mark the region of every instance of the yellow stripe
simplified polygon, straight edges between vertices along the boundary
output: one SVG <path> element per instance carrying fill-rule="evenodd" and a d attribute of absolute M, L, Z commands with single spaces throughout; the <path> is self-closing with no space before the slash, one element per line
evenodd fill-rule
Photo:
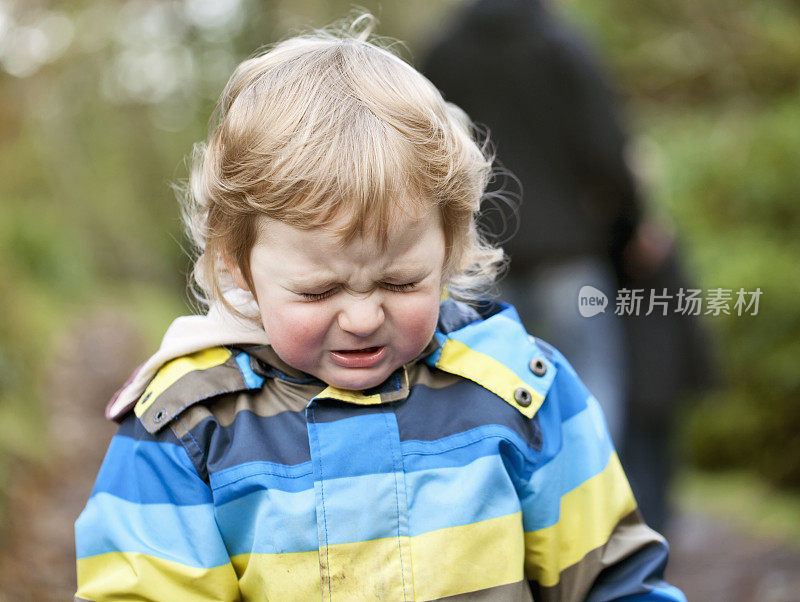
<path fill-rule="evenodd" d="M 393 600 L 414 599 L 410 547 L 407 538 L 385 538 L 370 541 L 331 545 L 313 552 L 274 554 L 245 554 L 233 557 L 232 562 L 240 579 L 240 586 L 244 599 L 295 600 Z"/>
<path fill-rule="evenodd" d="M 331 545 L 321 551 L 279 554 L 243 554 L 232 558 L 244 599 L 353 600 L 398 600 L 407 599 L 430 600 L 517 582 L 524 578 L 524 544 L 520 512 L 468 525 L 443 529 L 410 538 L 388 538 L 355 543 Z M 321 568 L 330 566 L 330 580 Z"/>
<path fill-rule="evenodd" d="M 145 390 L 140 400 L 135 407 L 135 413 L 139 418 L 161 394 L 181 378 L 190 372 L 207 369 L 221 364 L 228 360 L 232 354 L 230 350 L 222 347 L 214 347 L 172 360 L 162 367 Z"/>
<path fill-rule="evenodd" d="M 409 541 L 408 537 L 378 539 L 362 542 L 330 545 L 321 548 L 319 556 L 322 594 L 322 601 L 340 600 L 414 600 L 413 579 Z"/>
<path fill-rule="evenodd" d="M 430 600 L 516 582 L 524 578 L 524 546 L 521 513 L 513 514 L 471 524 L 438 530 L 411 538 L 411 547 L 414 566 L 414 589 L 418 600 Z"/>
<path fill-rule="evenodd" d="M 321 595 L 319 572 L 319 555 L 316 550 L 309 552 L 270 554 L 243 554 L 230 558 L 239 579 L 239 585 L 243 600 L 319 600 Z"/>
<path fill-rule="evenodd" d="M 503 364 L 487 355 L 474 350 L 459 341 L 446 339 L 441 355 L 436 365 L 440 369 L 456 374 L 473 381 L 496 394 L 529 418 L 533 417 L 545 399 L 515 373 Z M 524 388 L 532 395 L 532 403 L 526 407 L 520 406 L 515 400 L 515 391 L 520 388 Z"/>
<path fill-rule="evenodd" d="M 588 553 L 607 542 L 617 523 L 637 507 L 636 503 L 616 453 L 613 453 L 604 471 L 562 496 L 560 506 L 560 519 L 557 524 L 537 531 L 525 533 L 526 565 L 526 576 L 546 587 L 557 585 L 562 571 L 578 562 Z"/>
<path fill-rule="evenodd" d="M 314 398 L 331 398 L 349 402 L 361 405 L 375 405 L 407 397 L 409 387 L 407 370 L 403 367 L 402 376 L 403 382 L 401 387 L 395 390 L 391 390 L 376 394 L 370 395 L 364 395 L 361 391 L 345 390 L 339 389 L 332 386 L 328 386 L 319 394 Z"/>
<path fill-rule="evenodd" d="M 316 396 L 316 398 L 327 398 L 336 399 L 362 405 L 376 405 L 381 403 L 381 394 L 365 395 L 358 391 L 351 391 L 339 389 L 329 386 Z"/>
<path fill-rule="evenodd" d="M 137 599 L 158 600 L 178 600 L 185 602 L 225 601 L 239 599 L 239 592 L 233 567 L 229 565 L 206 569 L 188 567 L 174 562 L 137 553 L 125 553 L 115 552 L 79 559 L 77 563 L 78 589 L 76 596 L 90 600 L 117 601 Z"/>

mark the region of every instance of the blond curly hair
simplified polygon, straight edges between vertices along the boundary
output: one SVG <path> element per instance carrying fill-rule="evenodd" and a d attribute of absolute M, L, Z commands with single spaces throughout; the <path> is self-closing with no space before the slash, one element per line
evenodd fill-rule
<path fill-rule="evenodd" d="M 484 242 L 474 222 L 493 165 L 486 143 L 476 141 L 472 124 L 464 112 L 444 99 L 431 82 L 370 34 L 375 20 L 364 14 L 346 27 L 315 31 L 285 40 L 238 65 L 219 99 L 207 141 L 195 146 L 191 175 L 182 200 L 184 222 L 197 253 L 193 272 L 199 299 L 206 304 L 217 299 L 233 311 L 223 295 L 235 287 L 224 261 L 235 262 L 252 289 L 250 255 L 257 238 L 256 219 L 262 215 L 302 229 L 334 226 L 345 241 L 365 234 L 381 242 L 398 216 L 419 217 L 435 208 L 439 210 L 446 243 L 445 280 L 450 296 L 467 300 L 476 298 L 492 284 L 504 262 L 503 251 Z"/>

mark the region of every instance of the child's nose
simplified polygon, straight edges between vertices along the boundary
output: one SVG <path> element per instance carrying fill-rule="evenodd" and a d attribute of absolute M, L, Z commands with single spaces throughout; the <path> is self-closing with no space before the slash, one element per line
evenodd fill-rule
<path fill-rule="evenodd" d="M 383 324 L 385 317 L 382 306 L 376 295 L 369 294 L 365 296 L 355 296 L 347 301 L 346 305 L 340 312 L 338 316 L 338 324 L 343 330 L 360 337 L 366 337 L 373 333 Z"/>

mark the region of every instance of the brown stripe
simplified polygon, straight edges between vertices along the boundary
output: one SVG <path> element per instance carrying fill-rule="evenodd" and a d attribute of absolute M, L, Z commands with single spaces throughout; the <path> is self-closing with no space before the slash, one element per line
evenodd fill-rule
<path fill-rule="evenodd" d="M 420 362 L 416 364 L 408 372 L 410 386 L 421 385 L 434 389 L 442 389 L 450 386 L 462 380 L 462 377 L 434 368 Z"/>
<path fill-rule="evenodd" d="M 502 585 L 471 592 L 441 598 L 438 600 L 473 602 L 533 602 L 533 598 L 526 580 L 513 583 Z"/>
<path fill-rule="evenodd" d="M 326 388 L 320 384 L 298 384 L 276 378 L 268 378 L 260 391 L 244 391 L 245 386 L 235 361 L 232 357 L 223 364 L 206 370 L 189 373 L 165 391 L 144 414 L 145 426 L 157 429 L 167 423 L 168 419 L 154 425 L 153 418 L 160 409 L 164 409 L 171 418 L 194 399 L 207 398 L 213 394 L 220 394 L 219 398 L 208 404 L 195 404 L 181 412 L 181 419 L 185 427 L 190 430 L 206 418 L 214 416 L 223 427 L 233 423 L 237 414 L 242 411 L 248 411 L 260 417 L 270 417 L 285 411 L 302 411 L 314 397 Z M 409 386 L 423 385 L 433 389 L 441 389 L 451 386 L 462 378 L 431 367 L 416 360 L 407 366 Z M 272 348 L 247 349 L 261 359 L 276 363 Z M 386 394 L 382 401 L 390 401 L 408 396 L 404 386 L 402 390 Z M 281 365 L 278 369 L 284 369 L 286 365 Z"/>
<path fill-rule="evenodd" d="M 205 455 L 203 451 L 197 444 L 196 440 L 191 437 L 188 431 L 183 423 L 182 418 L 178 420 L 173 420 L 170 424 L 170 428 L 175 436 L 183 445 L 186 451 L 189 455 L 200 477 L 207 482 L 208 480 L 208 474 Z"/>
<path fill-rule="evenodd" d="M 414 368 L 412 367 L 403 366 L 401 385 L 399 389 L 380 394 L 381 403 L 385 403 L 395 401 L 406 399 L 408 397 L 410 389 L 408 372 Z"/>
<path fill-rule="evenodd" d="M 233 391 L 243 390 L 247 388 L 241 373 L 235 361 L 232 356 L 222 364 L 202 370 L 196 370 L 188 373 L 171 385 L 158 396 L 141 416 L 141 421 L 147 432 L 154 433 L 167 425 L 175 416 L 179 414 L 188 406 L 205 399 Z"/>
<path fill-rule="evenodd" d="M 598 576 L 605 568 L 615 565 L 639 550 L 656 541 L 663 541 L 663 537 L 644 523 L 638 509 L 627 515 L 620 520 L 606 543 L 586 554 L 580 561 L 561 572 L 559 583 L 550 587 L 538 587 L 537 599 L 544 602 L 560 600 L 584 600 Z"/>
<path fill-rule="evenodd" d="M 305 409 L 311 399 L 318 395 L 325 388 L 321 385 L 298 384 L 276 379 L 268 379 L 261 391 L 244 391 L 236 395 L 225 395 L 208 405 L 198 404 L 187 409 L 182 416 L 182 420 L 187 429 L 191 429 L 205 419 L 213 415 L 223 427 L 232 424 L 238 412 L 247 411 L 261 417 L 269 417 L 285 411 L 299 412 Z M 461 378 L 420 363 L 416 363 L 408 368 L 409 383 L 413 385 L 419 384 L 436 389 L 442 389 L 459 381 Z"/>
<path fill-rule="evenodd" d="M 199 404 L 187 409 L 182 418 L 183 422 L 187 428 L 191 429 L 209 416 L 214 416 L 221 426 L 228 426 L 233 423 L 237 414 L 242 411 L 248 411 L 260 417 L 270 417 L 286 411 L 298 412 L 303 411 L 311 399 L 325 388 L 321 385 L 311 385 L 290 383 L 276 378 L 268 380 L 260 390 L 252 391 L 243 391 L 237 394 L 231 394 L 223 396 L 209 405 Z"/>

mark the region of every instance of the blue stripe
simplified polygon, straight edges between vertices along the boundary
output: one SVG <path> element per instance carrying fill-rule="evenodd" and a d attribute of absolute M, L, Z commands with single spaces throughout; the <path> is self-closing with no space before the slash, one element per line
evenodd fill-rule
<path fill-rule="evenodd" d="M 297 467 L 281 467 L 258 462 L 211 477 L 218 507 L 218 520 L 231 554 L 254 552 L 268 553 L 316 550 L 317 535 L 313 485 L 308 464 Z M 503 439 L 482 439 L 473 444 L 436 455 L 412 452 L 404 460 L 407 491 L 412 492 L 410 514 L 411 536 L 442 528 L 467 524 L 518 512 L 520 508 L 513 485 L 504 468 L 504 459 L 497 453 Z M 363 541 L 396 535 L 395 473 L 380 473 L 349 478 L 325 479 L 326 512 L 340 520 L 328 523 L 328 542 L 332 544 Z M 369 508 L 369 512 L 355 514 L 352 510 L 353 500 L 359 500 L 359 506 Z M 255 541 L 255 528 L 267 538 Z M 440 443 L 418 442 L 428 448 Z M 280 475 L 265 473 L 287 471 Z M 284 513 L 288 517 L 289 525 L 284 520 Z"/>
<path fill-rule="evenodd" d="M 264 378 L 254 372 L 250 364 L 250 356 L 243 352 L 241 352 L 236 355 L 235 360 L 243 377 L 245 384 L 249 389 L 260 389 L 264 382 Z"/>
<path fill-rule="evenodd" d="M 469 466 L 421 471 L 406 475 L 407 490 L 411 492 L 409 513 L 410 535 L 414 536 L 438 529 L 468 524 L 519 512 L 520 508 L 513 484 L 503 469 L 503 460 L 499 455 L 480 458 Z M 231 555 L 246 553 L 286 553 L 316 550 L 318 540 L 314 489 L 291 493 L 275 490 L 258 490 L 219 506 L 217 510 L 217 521 Z M 338 519 L 327 523 L 328 544 L 350 543 L 395 536 L 397 529 L 395 474 L 383 473 L 356 477 L 325 480 L 325 513 Z M 359 500 L 359 507 L 368 508 L 369 512 L 353 512 L 353 500 Z"/>
<path fill-rule="evenodd" d="M 576 374 L 572 368 L 558 352 L 554 352 L 563 359 L 563 364 L 559 362 L 559 371 L 550 390 L 550 395 L 557 403 L 561 421 L 565 421 L 583 410 L 586 406 L 586 400 L 591 394 Z"/>
<path fill-rule="evenodd" d="M 387 418 L 394 423 L 394 416 L 383 412 L 358 416 L 333 422 L 316 422 L 316 414 L 325 414 L 326 407 L 322 403 L 314 409 L 315 422 L 308 424 L 309 433 L 314 429 L 320 444 L 320 460 L 335 458 L 336 462 L 327 462 L 324 466 L 324 476 L 327 486 L 328 479 L 383 473 L 390 473 L 394 471 L 391 454 L 386 453 L 385 446 L 392 444 L 386 439 L 391 432 L 387 430 Z"/>
<path fill-rule="evenodd" d="M 491 357 L 510 369 L 541 395 L 545 396 L 557 372 L 556 368 L 529 338 L 513 307 L 505 306 L 504 310 L 481 322 L 476 322 L 448 335 L 451 339 L 459 341 L 471 348 Z M 529 364 L 534 357 L 541 357 L 548 369 L 542 377 L 536 376 L 531 372 Z"/>
<path fill-rule="evenodd" d="M 624 598 L 621 600 L 656 602 L 688 602 L 683 592 L 674 586 L 666 585 L 664 587 L 660 587 L 653 590 L 647 594 L 638 596 L 632 596 Z"/>
<path fill-rule="evenodd" d="M 405 472 L 464 466 L 481 457 L 511 451 L 507 442 L 511 442 L 515 449 L 525 449 L 525 442 L 520 439 L 517 434 L 501 426 L 487 425 L 434 441 L 405 441 L 400 444 L 404 459 Z M 521 457 L 513 451 L 506 456 L 507 464 L 520 475 L 525 473 L 527 464 L 532 460 L 533 452 L 527 457 Z"/>
<path fill-rule="evenodd" d="M 384 408 L 379 405 L 359 405 L 333 398 L 324 398 L 316 397 L 313 403 L 314 413 L 314 419 L 317 423 L 334 422 L 359 416 L 379 414 L 384 412 Z M 319 402 L 315 400 L 321 399 L 325 401 Z"/>
<path fill-rule="evenodd" d="M 675 600 L 675 598 L 650 597 L 653 592 L 669 586 L 661 579 L 667 562 L 668 548 L 664 541 L 653 541 L 649 544 L 604 570 L 597 579 L 586 602 L 599 602 L 609 600 Z M 647 537 L 651 535 L 645 524 L 641 523 L 636 526 L 640 533 L 629 537 Z"/>
<path fill-rule="evenodd" d="M 522 441 L 531 447 L 536 447 L 538 434 L 536 424 L 495 394 L 471 381 L 463 380 L 445 388 L 436 389 L 421 385 L 414 386 L 405 402 L 398 404 L 396 411 L 401 441 L 412 440 L 433 440 L 445 437 L 483 425 L 495 424 L 503 426 L 518 434 Z"/>
<path fill-rule="evenodd" d="M 310 457 L 305 412 L 285 411 L 275 415 L 266 417 L 259 416 L 249 411 L 240 411 L 231 425 L 223 427 L 212 417 L 203 420 L 190 431 L 201 449 L 208 448 L 208 473 L 213 474 L 252 461 L 270 462 L 285 465 L 296 465 L 310 461 Z"/>
<path fill-rule="evenodd" d="M 484 320 L 475 322 L 446 335 L 438 331 L 434 335 L 442 347 L 449 338 L 460 341 L 472 349 L 478 350 L 504 364 L 537 391 L 548 399 L 557 397 L 561 421 L 565 420 L 582 410 L 584 406 L 583 401 L 588 394 L 584 394 L 585 388 L 572 367 L 562 354 L 545 343 L 541 345 L 531 341 L 519 320 L 516 310 L 510 305 L 502 304 L 503 310 Z M 543 377 L 536 377 L 530 370 L 529 361 L 535 357 L 543 358 L 548 369 Z M 441 355 L 441 347 L 424 359 L 426 364 L 435 366 Z M 529 353 L 519 353 L 524 349 L 528 349 Z"/>
<path fill-rule="evenodd" d="M 129 437 L 136 440 L 144 440 L 153 441 L 158 440 L 165 441 L 164 436 L 168 438 L 170 442 L 180 446 L 180 444 L 170 429 L 164 429 L 155 436 L 150 434 L 144 427 L 136 416 L 134 412 L 130 411 L 121 423 L 119 428 L 116 434 Z"/>
<path fill-rule="evenodd" d="M 534 472 L 526 488 L 527 494 L 523 496 L 524 522 L 524 530 L 528 532 L 548 527 L 558 522 L 561 497 L 587 480 L 599 474 L 606 467 L 614 449 L 602 422 L 602 416 L 595 400 L 591 398 L 587 408 L 564 423 L 562 429 L 562 447 L 560 452 L 549 462 Z"/>
<path fill-rule="evenodd" d="M 639 593 L 613 599 L 619 602 L 688 602 L 683 592 L 676 587 L 669 585 L 665 583 L 663 587 L 658 587 L 646 593 Z M 591 602 L 596 599 L 598 600 L 608 600 L 612 598 L 600 597 L 595 598 L 591 596 L 586 601 Z"/>
<path fill-rule="evenodd" d="M 442 468 L 463 467 L 480 458 L 524 447 L 524 442 L 513 432 L 498 425 L 488 425 L 434 441 L 406 441 L 401 443 L 404 469 L 407 473 Z M 255 461 L 235 466 L 210 475 L 210 483 L 217 504 L 222 504 L 261 489 L 275 489 L 288 492 L 296 492 L 313 488 L 313 482 L 311 462 L 290 466 L 268 462 Z M 515 453 L 507 453 L 504 458 L 505 464 L 519 475 L 526 471 L 526 460 Z"/>
<path fill-rule="evenodd" d="M 481 314 L 469 305 L 463 302 L 456 301 L 452 298 L 448 298 L 441 302 L 438 319 L 437 330 L 446 333 L 458 330 L 473 322 L 484 319 Z"/>
<path fill-rule="evenodd" d="M 249 553 L 286 553 L 318 550 L 318 544 L 315 499 L 315 494 L 313 489 L 294 493 L 274 490 L 263 490 L 254 492 L 218 507 L 217 512 L 217 522 L 230 555 Z"/>
<path fill-rule="evenodd" d="M 542 434 L 541 443 L 541 452 L 537 460 L 543 464 L 560 452 L 563 446 L 562 437 L 563 424 L 586 409 L 591 395 L 570 369 L 560 370 L 546 399 L 534 417 L 534 421 L 538 424 Z"/>
<path fill-rule="evenodd" d="M 519 512 L 520 506 L 513 483 L 503 468 L 503 460 L 498 454 L 477 459 L 470 465 L 459 468 L 442 468 L 406 474 L 406 482 L 411 495 L 409 501 L 410 525 L 410 535 L 415 536 L 439 529 L 470 524 Z"/>
<path fill-rule="evenodd" d="M 290 466 L 281 465 L 267 462 L 249 462 L 215 474 L 210 476 L 210 483 L 214 493 L 215 504 L 221 505 L 260 490 L 275 490 L 292 493 L 308 490 L 314 488 L 311 462 Z"/>
<path fill-rule="evenodd" d="M 327 517 L 326 532 L 328 544 L 350 543 L 397 536 L 398 530 L 398 520 L 396 479 L 403 479 L 403 474 L 381 473 L 348 478 L 326 479 L 324 483 L 325 511 Z M 356 511 L 356 506 L 364 511 Z"/>
<path fill-rule="evenodd" d="M 153 441 L 138 441 L 119 434 L 113 437 L 92 492 L 92 497 L 105 492 L 138 504 L 152 504 L 167 503 L 177 505 L 188 505 L 211 502 L 211 493 L 208 487 L 200 478 L 184 449 L 178 445 Z"/>
<path fill-rule="evenodd" d="M 197 568 L 211 568 L 229 563 L 229 557 L 218 533 L 211 503 L 191 506 L 179 506 L 168 504 L 138 504 L 123 500 L 106 493 L 100 493 L 93 496 L 76 522 L 76 535 L 77 557 L 82 558 L 106 553 L 117 552 L 141 553 Z"/>

